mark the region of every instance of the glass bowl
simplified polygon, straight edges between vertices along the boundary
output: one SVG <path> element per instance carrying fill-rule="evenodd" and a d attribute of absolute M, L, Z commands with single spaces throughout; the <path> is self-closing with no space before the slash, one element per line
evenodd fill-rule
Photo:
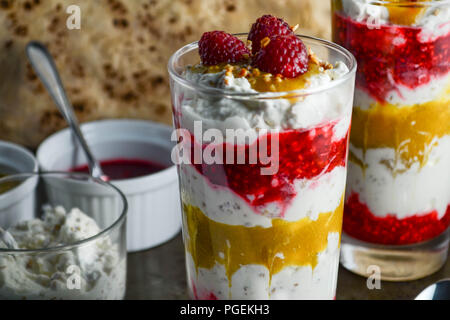
<path fill-rule="evenodd" d="M 126 225 L 127 205 L 126 198 L 117 188 L 108 183 L 85 174 L 56 172 L 13 175 L 0 179 L 0 204 L 8 204 L 8 210 L 0 211 L 2 225 L 0 231 L 0 299 L 104 299 L 108 300 L 123 299 L 126 287 Z M 71 190 L 66 189 L 65 197 L 55 196 L 54 188 L 68 183 L 72 186 Z M 30 192 L 35 192 L 33 204 L 25 207 L 20 205 Z M 37 189 L 23 188 L 31 182 L 40 184 Z M 79 197 L 91 193 L 92 197 L 88 207 L 85 203 L 86 197 Z M 33 212 L 27 215 L 23 215 L 24 208 Z"/>

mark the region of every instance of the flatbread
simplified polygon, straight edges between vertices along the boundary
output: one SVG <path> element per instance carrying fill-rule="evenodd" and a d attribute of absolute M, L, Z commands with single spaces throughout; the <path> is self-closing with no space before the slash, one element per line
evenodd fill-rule
<path fill-rule="evenodd" d="M 45 44 L 53 56 L 77 115 L 82 122 L 108 118 L 131 118 L 148 119 L 171 124 L 170 94 L 166 66 L 171 54 L 182 45 L 198 39 L 204 31 L 223 30 L 230 32 L 246 32 L 257 17 L 267 13 L 283 17 L 292 25 L 299 24 L 306 28 L 301 31 L 321 37 L 329 38 L 329 1 L 305 0 L 150 0 L 121 1 L 117 0 L 2 0 L 0 6 L 0 139 L 16 142 L 34 149 L 45 137 L 66 126 L 54 104 L 33 72 L 26 58 L 25 47 L 29 40 L 39 40 Z M 75 3 L 81 7 L 81 30 L 69 30 L 66 25 L 69 15 L 66 11 L 67 7 Z"/>

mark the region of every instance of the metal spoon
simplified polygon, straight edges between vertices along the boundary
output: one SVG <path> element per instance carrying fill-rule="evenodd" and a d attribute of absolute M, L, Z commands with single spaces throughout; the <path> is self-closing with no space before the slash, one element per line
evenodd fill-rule
<path fill-rule="evenodd" d="M 14 250 L 18 249 L 18 246 L 13 236 L 7 231 L 0 227 L 0 242 L 3 242 L 9 250 L 10 249 Z"/>
<path fill-rule="evenodd" d="M 445 279 L 437 282 L 429 286 L 422 291 L 415 299 L 416 300 L 450 300 L 450 279 Z"/>
<path fill-rule="evenodd" d="M 31 41 L 26 48 L 27 55 L 33 68 L 53 99 L 65 119 L 69 125 L 72 131 L 82 148 L 86 156 L 90 173 L 95 178 L 99 178 L 105 180 L 110 180 L 103 172 L 99 163 L 94 157 L 85 140 L 79 127 L 79 124 L 72 107 L 67 97 L 58 72 L 53 60 L 50 54 L 44 45 L 35 41 Z"/>

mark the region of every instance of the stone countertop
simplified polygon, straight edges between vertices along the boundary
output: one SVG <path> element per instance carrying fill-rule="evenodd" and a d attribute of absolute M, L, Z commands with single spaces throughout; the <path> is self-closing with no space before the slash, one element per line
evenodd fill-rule
<path fill-rule="evenodd" d="M 186 286 L 184 254 L 181 235 L 162 245 L 152 249 L 135 253 L 128 254 L 128 267 L 127 290 L 126 299 L 166 299 L 170 300 L 175 299 L 187 299 Z M 339 271 L 337 291 L 337 300 L 352 299 L 413 299 L 419 292 L 430 284 L 444 278 L 450 278 L 450 260 L 448 260 L 443 268 L 436 273 L 423 279 L 409 282 L 381 282 L 381 289 L 377 289 L 369 290 L 366 285 L 366 279 L 360 276 L 354 274 L 341 267 Z"/>

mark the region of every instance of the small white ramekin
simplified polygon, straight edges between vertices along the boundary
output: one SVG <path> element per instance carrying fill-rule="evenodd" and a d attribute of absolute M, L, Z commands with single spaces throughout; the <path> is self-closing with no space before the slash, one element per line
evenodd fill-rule
<path fill-rule="evenodd" d="M 37 186 L 37 178 L 29 178 L 18 186 L 0 195 L 0 227 L 6 229 L 10 226 L 15 224 L 20 221 L 33 218 L 35 215 L 34 209 L 35 205 L 35 190 Z M 13 174 L 22 173 L 33 173 L 38 171 L 38 163 L 33 154 L 21 146 L 8 142 L 0 141 L 0 167 L 8 168 L 12 172 L 4 172 Z"/>
<path fill-rule="evenodd" d="M 104 120 L 82 124 L 81 129 L 95 157 L 100 161 L 120 158 L 139 159 L 156 162 L 166 166 L 166 169 L 150 175 L 131 179 L 111 181 L 111 183 L 120 189 L 126 196 L 129 206 L 127 221 L 127 248 L 129 252 L 147 249 L 163 243 L 174 237 L 181 229 L 181 214 L 176 166 L 171 162 L 171 153 L 174 143 L 170 139 L 173 128 L 163 125 L 148 121 L 134 120 Z M 45 171 L 66 171 L 74 167 L 86 164 L 86 159 L 81 149 L 74 139 L 69 129 L 65 129 L 47 138 L 38 148 L 37 157 L 41 169 Z M 89 197 L 88 193 L 79 193 L 78 197 L 83 197 L 86 208 L 98 206 L 95 202 L 95 197 Z M 47 185 L 47 191 L 57 195 L 62 199 L 66 198 L 64 188 Z M 70 199 L 65 199 L 67 206 Z"/>

